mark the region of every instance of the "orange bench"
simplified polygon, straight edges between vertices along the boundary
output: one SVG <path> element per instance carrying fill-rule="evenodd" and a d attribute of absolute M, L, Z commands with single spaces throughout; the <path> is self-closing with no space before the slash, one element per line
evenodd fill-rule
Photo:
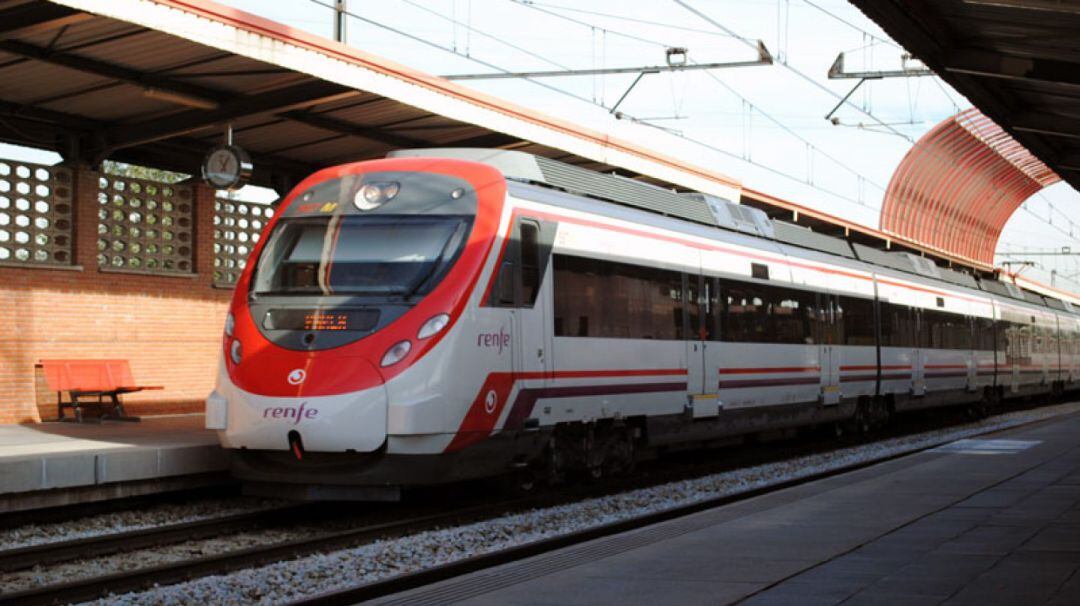
<path fill-rule="evenodd" d="M 139 421 L 138 417 L 128 416 L 125 412 L 119 396 L 126 393 L 163 389 L 163 386 L 140 386 L 135 383 L 127 360 L 56 360 L 40 360 L 49 389 L 57 392 L 58 413 L 60 421 L 65 421 L 65 408 L 72 408 L 75 422 L 83 422 L 83 406 L 92 405 L 103 410 L 97 420 L 106 419 L 129 421 Z M 69 400 L 65 402 L 62 395 L 65 391 L 69 393 Z"/>

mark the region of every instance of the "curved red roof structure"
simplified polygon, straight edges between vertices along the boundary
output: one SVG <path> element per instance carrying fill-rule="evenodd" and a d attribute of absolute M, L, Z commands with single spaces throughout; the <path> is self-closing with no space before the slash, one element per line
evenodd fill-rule
<path fill-rule="evenodd" d="M 1028 198 L 1043 188 L 1060 180 L 1059 176 L 977 109 L 971 108 L 946 119 L 924 135 L 908 152 L 894 173 L 887 189 L 881 215 L 881 229 L 886 233 L 913 240 L 938 251 L 978 263 L 992 265 L 997 242 L 1008 219 Z"/>

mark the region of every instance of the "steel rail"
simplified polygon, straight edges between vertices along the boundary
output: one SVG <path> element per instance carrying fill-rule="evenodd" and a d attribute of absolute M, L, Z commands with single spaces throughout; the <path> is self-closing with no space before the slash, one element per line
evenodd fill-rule
<path fill-rule="evenodd" d="M 330 531 L 313 536 L 170 563 L 55 584 L 14 592 L 0 594 L 0 606 L 31 606 L 88 601 L 109 595 L 141 590 L 155 586 L 177 583 L 201 576 L 216 574 L 282 561 L 319 552 L 345 548 L 360 543 L 426 529 L 445 524 L 459 524 L 512 511 L 520 507 L 535 507 L 543 499 L 528 498 L 518 504 L 503 502 L 473 506 L 454 511 L 431 514 L 396 521 L 384 522 L 343 531 Z"/>
<path fill-rule="evenodd" d="M 162 526 L 85 537 L 69 540 L 44 543 L 0 551 L 0 572 L 8 572 L 77 559 L 95 557 L 200 539 L 232 533 L 284 520 L 302 510 L 312 508 L 311 504 L 302 504 L 241 513 Z"/>

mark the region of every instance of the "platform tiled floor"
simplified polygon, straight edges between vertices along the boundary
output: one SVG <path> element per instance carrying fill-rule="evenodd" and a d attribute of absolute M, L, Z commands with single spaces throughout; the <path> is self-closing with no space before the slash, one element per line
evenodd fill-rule
<path fill-rule="evenodd" d="M 636 531 L 547 554 L 383 600 L 386 604 L 608 604 L 631 605 L 689 604 L 800 605 L 980 605 L 1080 605 L 1080 416 L 1072 416 L 1000 433 L 993 437 L 1024 441 L 1019 448 L 999 451 L 925 452 Z"/>
<path fill-rule="evenodd" d="M 216 434 L 203 428 L 204 421 L 201 414 L 167 417 L 146 417 L 139 423 L 107 422 L 99 424 L 51 423 L 0 426 L 0 511 L 13 495 L 79 488 L 224 471 L 227 467 L 224 454 L 218 446 Z"/>

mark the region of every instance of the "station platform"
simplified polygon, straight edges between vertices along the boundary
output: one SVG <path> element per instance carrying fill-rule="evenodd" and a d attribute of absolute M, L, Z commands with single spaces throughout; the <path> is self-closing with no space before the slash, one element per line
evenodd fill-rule
<path fill-rule="evenodd" d="M 64 505 L 212 485 L 227 481 L 227 462 L 213 431 L 205 430 L 203 415 L 179 415 L 159 417 L 144 417 L 140 423 L 108 422 L 97 424 L 47 423 L 28 425 L 0 425 L 0 513 Z"/>
<path fill-rule="evenodd" d="M 637 530 L 597 540 L 389 597 L 380 604 L 565 605 L 741 604 L 747 606 L 905 605 L 1080 605 L 1080 415 L 1074 414 L 927 451 Z"/>

